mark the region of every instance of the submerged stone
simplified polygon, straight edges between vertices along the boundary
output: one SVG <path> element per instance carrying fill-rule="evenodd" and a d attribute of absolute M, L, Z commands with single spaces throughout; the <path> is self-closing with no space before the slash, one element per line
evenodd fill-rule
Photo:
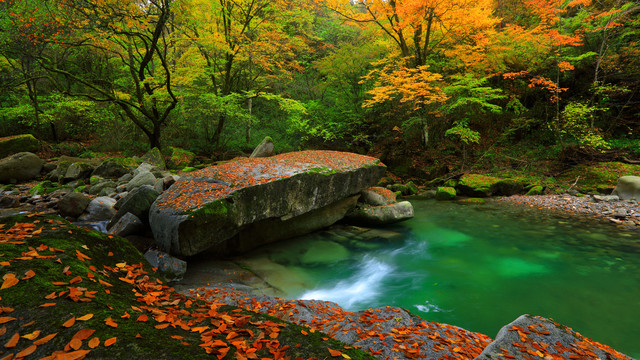
<path fill-rule="evenodd" d="M 338 210 L 333 212 L 334 223 L 349 210 L 350 197 L 375 184 L 387 169 L 378 159 L 350 153 L 327 151 L 304 151 L 278 155 L 267 158 L 244 159 L 206 168 L 189 174 L 179 180 L 162 194 L 154 203 L 150 212 L 150 222 L 156 241 L 160 248 L 173 254 L 188 256 L 208 250 L 211 255 L 222 256 L 242 250 L 246 251 L 263 244 L 312 231 L 332 224 L 317 220 L 327 214 L 322 209 L 332 206 Z M 320 211 L 323 216 L 312 216 L 308 221 L 310 225 L 297 230 L 293 234 L 285 230 L 311 211 Z M 278 229 L 258 241 L 252 236 L 242 236 L 245 230 L 251 230 L 253 234 L 265 233 L 278 225 Z"/>

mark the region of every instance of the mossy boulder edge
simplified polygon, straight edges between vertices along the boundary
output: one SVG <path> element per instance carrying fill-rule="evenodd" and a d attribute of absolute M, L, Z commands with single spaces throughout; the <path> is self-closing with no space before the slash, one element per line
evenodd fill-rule
<path fill-rule="evenodd" d="M 245 159 L 210 167 L 190 173 L 188 177 L 183 177 L 162 194 L 151 207 L 150 222 L 156 242 L 162 250 L 180 256 L 190 256 L 207 250 L 212 256 L 224 256 L 240 249 L 248 250 L 263 243 L 245 243 L 251 238 L 239 236 L 244 228 L 261 221 L 269 220 L 269 227 L 275 226 L 274 222 L 292 221 L 304 214 L 336 204 L 377 183 L 387 169 L 378 159 L 350 153 L 330 151 L 302 151 L 265 158 Z M 268 242 L 279 239 L 269 237 Z M 307 231 L 316 230 L 317 226 Z"/>

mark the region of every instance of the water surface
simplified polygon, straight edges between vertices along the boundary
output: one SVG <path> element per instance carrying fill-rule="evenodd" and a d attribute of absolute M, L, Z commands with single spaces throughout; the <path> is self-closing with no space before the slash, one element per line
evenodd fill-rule
<path fill-rule="evenodd" d="M 483 205 L 467 205 L 421 200 L 413 202 L 416 218 L 392 227 L 384 228 L 385 232 L 351 235 L 340 230 L 326 231 L 260 249 L 245 261 L 249 266 L 269 263 L 274 272 L 264 271 L 263 275 L 285 290 L 290 297 L 332 300 L 350 311 L 387 305 L 403 307 L 428 320 L 452 324 L 494 337 L 500 328 L 525 313 L 552 318 L 595 340 L 611 346 L 633 357 L 640 358 L 640 236 L 638 232 L 622 231 L 610 225 L 577 218 L 563 218 L 523 206 L 493 202 Z M 295 283 L 287 284 L 287 279 L 295 279 Z"/>

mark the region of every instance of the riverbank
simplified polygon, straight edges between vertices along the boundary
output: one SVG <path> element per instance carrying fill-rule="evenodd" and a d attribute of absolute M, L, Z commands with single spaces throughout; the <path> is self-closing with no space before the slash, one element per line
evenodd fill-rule
<path fill-rule="evenodd" d="M 619 227 L 627 230 L 640 229 L 640 206 L 636 200 L 622 201 L 598 201 L 599 198 L 591 196 L 577 196 L 565 194 L 563 195 L 542 195 L 530 196 L 516 195 L 497 199 L 497 201 L 522 204 L 537 208 L 559 212 L 562 214 L 590 217 L 603 222 L 613 223 Z"/>

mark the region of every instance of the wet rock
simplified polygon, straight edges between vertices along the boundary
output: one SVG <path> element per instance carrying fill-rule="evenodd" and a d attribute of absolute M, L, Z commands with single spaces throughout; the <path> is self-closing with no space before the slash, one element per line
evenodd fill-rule
<path fill-rule="evenodd" d="M 112 225 L 107 225 L 107 230 L 111 233 L 120 236 L 125 237 L 131 235 L 138 235 L 143 233 L 145 229 L 145 225 L 138 217 L 128 212 L 120 217 L 116 223 Z"/>
<path fill-rule="evenodd" d="M 111 181 L 105 181 L 94 185 L 90 187 L 86 190 L 89 194 L 97 195 L 101 193 L 105 188 L 114 189 L 114 191 L 117 186 L 116 182 Z"/>
<path fill-rule="evenodd" d="M 588 358 L 599 359 L 631 359 L 607 346 L 602 345 L 587 338 L 569 328 L 542 317 L 525 314 L 519 317 L 515 321 L 501 328 L 494 341 L 489 344 L 475 360 L 502 359 L 506 358 L 521 359 L 524 353 L 536 354 L 536 358 L 571 359 L 584 359 Z"/>
<path fill-rule="evenodd" d="M 70 192 L 61 198 L 58 204 L 58 210 L 62 216 L 79 217 L 86 209 L 91 201 L 89 197 L 81 193 L 77 192 Z"/>
<path fill-rule="evenodd" d="M 268 157 L 274 155 L 274 144 L 271 137 L 267 136 L 262 141 L 259 145 L 255 148 L 250 156 L 250 158 Z"/>
<path fill-rule="evenodd" d="M 396 197 L 395 193 L 388 189 L 380 187 L 371 187 L 361 191 L 361 196 L 360 201 L 366 204 L 374 206 L 394 204 L 396 201 Z"/>
<path fill-rule="evenodd" d="M 84 221 L 102 221 L 109 220 L 115 215 L 116 211 L 114 207 L 116 200 L 109 197 L 97 197 L 90 202 L 86 209 L 84 214 L 79 217 L 79 220 Z"/>
<path fill-rule="evenodd" d="M 154 147 L 146 153 L 146 154 L 142 156 L 141 160 L 144 162 L 155 165 L 156 166 L 161 169 L 166 169 L 166 164 L 162 155 L 160 151 L 157 147 Z"/>
<path fill-rule="evenodd" d="M 165 277 L 169 281 L 178 281 L 182 280 L 187 270 L 187 263 L 184 261 L 157 250 L 149 250 L 143 255 L 151 265 L 159 270 Z"/>
<path fill-rule="evenodd" d="M 91 176 L 99 176 L 105 178 L 119 178 L 130 172 L 134 168 L 129 164 L 125 164 L 125 160 L 112 159 L 108 159 L 99 164 L 96 169 L 92 172 Z"/>
<path fill-rule="evenodd" d="M 403 201 L 397 203 L 379 206 L 373 206 L 367 205 L 359 206 L 351 212 L 345 217 L 345 221 L 353 224 L 374 226 L 391 224 L 413 218 L 414 214 L 413 207 L 409 201 Z"/>
<path fill-rule="evenodd" d="M 156 178 L 151 172 L 147 171 L 141 171 L 135 176 L 127 183 L 127 191 L 131 191 L 135 189 L 144 185 L 150 185 L 152 188 L 156 182 Z"/>
<path fill-rule="evenodd" d="M 232 240 L 251 225 L 254 234 L 261 234 L 276 224 L 295 226 L 297 218 L 314 210 L 320 210 L 335 203 L 340 209 L 347 209 L 349 204 L 340 202 L 357 194 L 363 189 L 375 185 L 386 169 L 377 159 L 354 154 L 329 151 L 304 151 L 265 158 L 243 159 L 218 165 L 190 173 L 188 177 L 183 177 L 162 194 L 153 205 L 150 212 L 150 223 L 155 237 L 161 249 L 180 255 L 193 255 L 208 249 L 221 256 L 239 249 L 248 249 L 291 235 L 280 231 L 258 241 L 248 236 Z M 328 226 L 319 216 L 308 216 L 309 224 Z M 311 231 L 309 225 L 296 230 Z M 287 226 L 279 227 L 285 231 Z"/>
<path fill-rule="evenodd" d="M 387 185 L 387 189 L 391 190 L 393 192 L 400 192 L 402 196 L 410 195 L 411 191 L 410 190 L 406 185 L 400 184 L 394 184 L 390 185 Z"/>
<path fill-rule="evenodd" d="M 593 195 L 593 200 L 596 202 L 613 202 L 618 201 L 621 199 L 616 195 Z"/>
<path fill-rule="evenodd" d="M 109 223 L 108 227 L 115 225 L 123 215 L 130 213 L 139 218 L 143 223 L 148 224 L 149 220 L 149 210 L 152 204 L 160 194 L 152 187 L 148 185 L 144 185 L 137 188 L 130 192 L 124 197 L 117 202 L 114 206 L 118 211 Z"/>
<path fill-rule="evenodd" d="M 0 162 L 0 183 L 14 183 L 33 179 L 39 175 L 43 165 L 44 161 L 34 154 L 29 152 L 22 152 L 3 158 Z"/>
<path fill-rule="evenodd" d="M 63 177 L 63 182 L 69 182 L 74 180 L 81 179 L 89 178 L 94 169 L 90 164 L 82 162 L 75 162 L 68 167 Z"/>
<path fill-rule="evenodd" d="M 640 200 L 640 176 L 623 176 L 618 179 L 618 183 L 612 193 L 612 195 L 617 195 L 622 200 L 629 200 L 633 199 L 636 200 Z"/>
<path fill-rule="evenodd" d="M 20 206 L 20 198 L 19 196 L 15 196 L 3 194 L 1 194 L 0 197 L 0 209 L 15 208 Z"/>

